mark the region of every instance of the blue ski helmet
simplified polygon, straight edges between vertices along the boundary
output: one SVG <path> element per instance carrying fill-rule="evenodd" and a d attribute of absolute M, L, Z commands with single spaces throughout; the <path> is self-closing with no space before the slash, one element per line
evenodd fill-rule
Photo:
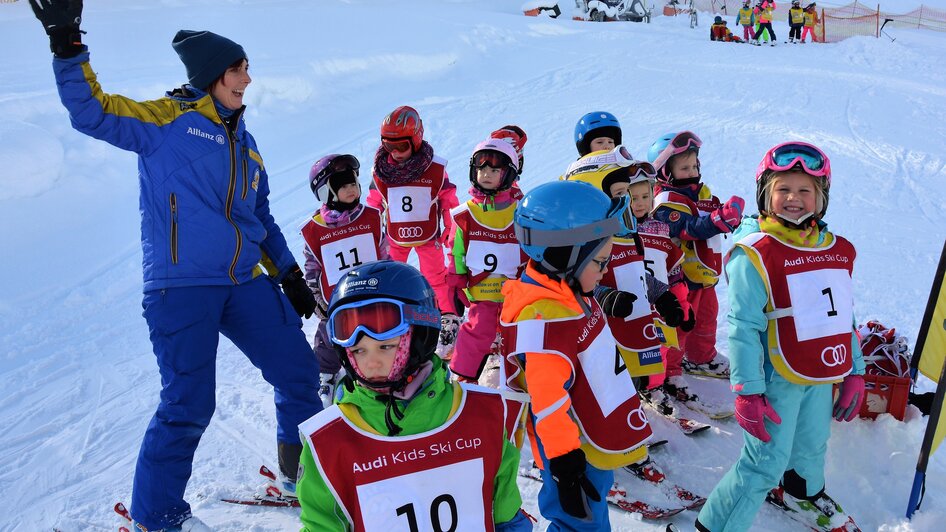
<path fill-rule="evenodd" d="M 547 272 L 568 280 L 576 277 L 612 235 L 630 232 L 622 220 L 622 216 L 628 209 L 628 196 L 612 199 L 589 183 L 577 181 L 555 181 L 540 185 L 526 194 L 520 202 L 514 214 L 514 225 L 515 233 L 524 252 Z"/>
<path fill-rule="evenodd" d="M 699 156 L 699 151 L 702 144 L 701 139 L 695 134 L 689 131 L 683 131 L 681 132 L 673 132 L 665 134 L 655 141 L 648 150 L 648 161 L 652 163 L 657 171 L 657 180 L 663 182 L 672 183 L 672 177 L 666 167 L 667 164 L 673 156 L 690 151 L 695 151 Z"/>
<path fill-rule="evenodd" d="M 411 327 L 411 337 L 410 356 L 398 381 L 385 383 L 367 383 L 352 367 L 344 347 L 333 343 L 341 363 L 348 375 L 370 387 L 383 387 L 396 391 L 403 388 L 424 362 L 430 360 L 434 355 L 440 332 L 440 313 L 435 293 L 430 284 L 417 269 L 404 263 L 390 260 L 383 260 L 354 267 L 343 274 L 334 288 L 327 311 L 328 320 L 334 320 L 337 309 L 357 303 L 369 304 L 372 300 L 394 300 L 423 309 L 430 326 L 420 325 L 415 322 Z"/>
<path fill-rule="evenodd" d="M 575 126 L 574 136 L 575 144 L 580 156 L 590 153 L 590 144 L 595 138 L 606 137 L 613 139 L 616 146 L 622 144 L 622 134 L 621 127 L 617 119 L 613 114 L 607 112 L 600 111 L 584 114 Z"/>

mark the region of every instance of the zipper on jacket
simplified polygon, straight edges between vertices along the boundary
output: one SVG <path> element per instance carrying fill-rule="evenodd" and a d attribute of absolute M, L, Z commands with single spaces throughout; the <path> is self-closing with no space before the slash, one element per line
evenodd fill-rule
<path fill-rule="evenodd" d="M 230 168 L 227 194 L 225 208 L 225 215 L 228 221 L 235 230 L 236 244 L 234 255 L 227 273 L 234 284 L 239 284 L 235 274 L 235 270 L 242 250 L 242 234 L 239 227 L 233 220 L 231 211 L 235 194 L 237 173 L 236 164 L 237 149 L 236 144 L 236 132 L 245 106 L 230 116 L 228 120 L 223 120 L 217 111 L 218 120 L 222 123 L 227 134 Z"/>
<path fill-rule="evenodd" d="M 169 199 L 171 216 L 170 244 L 171 260 L 173 264 L 178 264 L 178 216 L 176 194 L 171 192 Z"/>
<path fill-rule="evenodd" d="M 248 155 L 248 149 L 245 147 L 243 147 L 242 152 L 243 155 L 242 160 L 242 169 L 243 185 L 241 199 L 245 200 L 247 195 L 248 189 L 248 165 L 247 161 Z"/>

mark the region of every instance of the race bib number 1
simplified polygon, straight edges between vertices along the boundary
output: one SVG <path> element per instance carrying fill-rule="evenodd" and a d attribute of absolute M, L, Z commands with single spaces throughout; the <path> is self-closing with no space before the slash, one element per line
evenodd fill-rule
<path fill-rule="evenodd" d="M 853 311 L 852 280 L 847 270 L 841 269 L 824 269 L 787 275 L 787 280 L 798 341 L 804 341 L 853 331 Z"/>

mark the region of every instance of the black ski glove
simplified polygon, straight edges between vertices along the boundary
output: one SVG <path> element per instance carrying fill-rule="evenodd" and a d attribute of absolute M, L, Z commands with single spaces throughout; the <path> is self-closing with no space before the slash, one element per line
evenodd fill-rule
<path fill-rule="evenodd" d="M 82 0 L 28 0 L 35 15 L 41 22 L 50 40 L 50 49 L 58 58 L 71 58 L 82 52 L 81 33 L 80 27 L 83 4 Z"/>
<path fill-rule="evenodd" d="M 692 306 L 689 311 L 688 316 L 685 320 L 680 323 L 680 329 L 685 332 L 689 332 L 693 330 L 695 326 L 695 315 Z"/>
<path fill-rule="evenodd" d="M 596 298 L 601 306 L 605 315 L 618 318 L 625 318 L 633 313 L 633 305 L 637 298 L 635 294 L 615 289 L 607 289 L 597 294 Z"/>
<path fill-rule="evenodd" d="M 586 464 L 587 464 L 584 452 L 580 449 L 576 449 L 566 454 L 549 460 L 549 471 L 558 488 L 558 496 L 562 509 L 567 513 L 577 518 L 584 518 L 588 516 L 588 505 L 585 500 L 585 496 L 596 502 L 602 501 L 600 495 L 585 474 Z"/>
<path fill-rule="evenodd" d="M 310 318 L 316 310 L 316 301 L 311 291 L 306 283 L 301 270 L 298 264 L 294 264 L 280 282 L 283 291 L 297 313 L 301 317 Z"/>
<path fill-rule="evenodd" d="M 683 310 L 680 303 L 675 294 L 668 290 L 655 299 L 654 306 L 658 313 L 666 324 L 671 327 L 680 327 L 684 320 Z"/>

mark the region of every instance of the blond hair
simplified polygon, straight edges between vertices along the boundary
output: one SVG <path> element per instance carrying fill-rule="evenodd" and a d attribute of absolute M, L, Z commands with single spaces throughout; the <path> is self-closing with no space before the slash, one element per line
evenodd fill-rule
<path fill-rule="evenodd" d="M 760 182 L 764 184 L 761 191 L 763 201 L 759 202 L 760 211 L 764 214 L 771 214 L 772 209 L 771 200 L 774 188 L 780 177 L 787 172 L 779 172 L 771 170 L 767 170 L 760 178 Z M 826 187 L 826 180 L 806 173 L 802 172 L 811 179 L 816 192 L 816 201 L 815 216 L 819 218 L 822 216 L 826 208 L 828 197 L 828 191 Z"/>

